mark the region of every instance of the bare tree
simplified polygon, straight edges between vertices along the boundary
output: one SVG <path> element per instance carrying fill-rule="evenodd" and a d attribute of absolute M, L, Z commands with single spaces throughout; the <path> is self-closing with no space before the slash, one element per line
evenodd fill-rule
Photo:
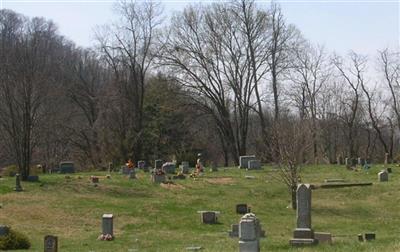
<path fill-rule="evenodd" d="M 399 101 L 400 79 L 400 54 L 397 52 L 392 52 L 387 48 L 379 52 L 379 61 L 381 70 L 383 74 L 385 80 L 385 84 L 389 87 L 390 94 L 391 96 L 392 108 L 396 117 L 397 123 L 398 128 L 400 129 L 400 114 Z"/>
<path fill-rule="evenodd" d="M 66 70 L 69 80 L 66 84 L 66 92 L 70 100 L 76 105 L 76 109 L 72 110 L 71 121 L 72 122 L 68 129 L 72 134 L 70 136 L 73 144 L 83 153 L 82 160 L 88 160 L 93 167 L 105 166 L 105 163 L 102 159 L 103 154 L 101 150 L 100 141 L 100 127 L 99 122 L 100 114 L 101 90 L 106 84 L 107 80 L 106 76 L 107 70 L 101 65 L 95 52 L 87 50 L 76 50 L 75 55 L 71 59 Z"/>
<path fill-rule="evenodd" d="M 304 139 L 310 139 L 303 121 L 299 120 L 296 118 L 287 117 L 282 119 L 276 125 L 278 128 L 273 131 L 275 133 L 272 139 L 274 148 L 277 148 L 276 152 L 280 153 L 280 160 L 278 161 L 279 169 L 279 179 L 286 185 L 291 196 L 292 209 L 297 209 L 296 196 L 297 184 L 301 181 L 300 172 L 301 167 L 300 166 L 303 162 L 304 152 L 308 151 L 311 142 L 305 142 Z"/>
<path fill-rule="evenodd" d="M 0 42 L 0 58 L 2 62 L 0 82 L 0 125 L 5 134 L 5 139 L 17 165 L 24 181 L 29 176 L 33 150 L 36 146 L 40 137 L 40 128 L 46 113 L 46 108 L 43 106 L 49 89 L 54 79 L 54 74 L 57 70 L 56 52 L 62 45 L 62 40 L 56 34 L 56 26 L 52 23 L 40 18 L 27 19 L 9 11 L 5 10 L 1 10 L 0 15 L 0 29 L 2 36 Z"/>
<path fill-rule="evenodd" d="M 293 25 L 289 25 L 285 22 L 283 14 L 281 9 L 277 3 L 273 3 L 271 7 L 270 14 L 270 28 L 271 38 L 268 42 L 269 44 L 268 48 L 269 56 L 268 61 L 271 78 L 271 82 L 273 94 L 274 106 L 274 117 L 275 121 L 279 120 L 280 111 L 279 104 L 279 99 L 280 77 L 285 71 L 289 69 L 290 61 L 290 52 L 294 45 L 293 41 L 296 41 L 296 37 L 299 35 L 297 29 Z"/>
<path fill-rule="evenodd" d="M 366 63 L 366 58 L 355 53 L 351 52 L 349 56 L 350 61 L 349 66 L 346 66 L 341 57 L 335 56 L 333 60 L 333 64 L 339 72 L 339 74 L 343 79 L 344 83 L 348 85 L 353 94 L 348 99 L 343 101 L 344 103 L 344 112 L 341 117 L 345 123 L 347 127 L 348 155 L 353 158 L 357 155 L 355 146 L 357 131 L 357 120 L 360 113 L 360 84 L 364 81 L 363 76 L 363 72 L 365 71 Z"/>
<path fill-rule="evenodd" d="M 382 145 L 384 149 L 384 153 L 389 153 L 389 159 L 391 159 L 393 154 L 391 149 L 389 150 L 388 144 L 387 144 L 383 133 L 381 129 L 382 127 L 380 124 L 378 115 L 376 114 L 378 109 L 377 108 L 373 106 L 373 96 L 371 93 L 374 91 L 369 91 L 364 81 L 362 76 L 359 78 L 361 79 L 360 84 L 363 91 L 365 95 L 367 104 L 367 109 L 370 121 L 373 128 L 376 132 L 378 138 Z"/>
<path fill-rule="evenodd" d="M 120 1 L 116 8 L 120 18 L 119 22 L 114 24 L 110 27 L 106 27 L 104 33 L 99 32 L 97 35 L 103 57 L 114 73 L 114 80 L 117 90 L 116 105 L 120 108 L 118 121 L 119 127 L 116 127 L 119 133 L 115 134 L 120 138 L 122 157 L 124 160 L 130 156 L 135 160 L 139 160 L 142 155 L 143 130 L 144 120 L 143 109 L 147 77 L 153 65 L 157 49 L 156 42 L 159 34 L 158 29 L 162 20 L 161 16 L 162 12 L 160 4 L 153 1 L 148 1 L 138 2 L 129 0 L 129 1 Z"/>
<path fill-rule="evenodd" d="M 226 145 L 236 164 L 238 163 L 238 156 L 246 153 L 246 145 L 251 98 L 254 90 L 253 79 L 249 58 L 250 58 L 246 45 L 247 36 L 239 29 L 242 25 L 241 20 L 236 18 L 238 13 L 232 11 L 232 7 L 220 4 L 214 4 L 208 7 L 187 7 L 182 14 L 174 17 L 171 26 L 171 35 L 166 45 L 166 51 L 162 56 L 164 65 L 168 67 L 176 73 L 176 78 L 191 96 L 195 102 L 213 117 L 220 133 L 222 145 Z"/>
<path fill-rule="evenodd" d="M 318 152 L 319 144 L 318 105 L 318 97 L 325 87 L 330 76 L 330 65 L 328 64 L 326 54 L 323 47 L 314 47 L 307 42 L 304 42 L 302 47 L 298 47 L 294 52 L 295 56 L 290 73 L 290 79 L 299 87 L 294 90 L 294 95 L 299 102 L 300 112 L 300 118 L 304 119 L 309 118 L 311 127 L 313 146 L 313 151 L 312 151 L 314 163 L 317 164 L 319 155 Z"/>

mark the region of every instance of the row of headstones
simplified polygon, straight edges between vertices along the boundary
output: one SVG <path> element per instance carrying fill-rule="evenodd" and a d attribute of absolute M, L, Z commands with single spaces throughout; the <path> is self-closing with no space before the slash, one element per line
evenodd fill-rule
<path fill-rule="evenodd" d="M 363 158 L 360 157 L 356 158 L 352 158 L 352 159 L 346 157 L 344 161 L 345 166 L 352 166 L 361 165 L 359 166 L 370 165 L 372 160 Z M 338 159 L 338 164 L 342 164 L 341 163 Z"/>
<path fill-rule="evenodd" d="M 159 159 L 154 162 L 155 169 L 162 169 L 167 173 L 172 174 L 176 173 L 176 164 L 172 162 L 167 162 L 163 163 L 163 161 Z M 189 162 L 185 161 L 183 161 L 179 167 L 181 172 L 185 174 L 189 173 Z M 149 167 L 147 166 L 145 161 L 138 161 L 138 168 L 141 169 L 146 172 L 149 172 Z M 135 169 L 130 169 L 126 166 L 122 166 L 119 172 L 125 175 L 129 175 L 132 170 L 134 170 Z"/>

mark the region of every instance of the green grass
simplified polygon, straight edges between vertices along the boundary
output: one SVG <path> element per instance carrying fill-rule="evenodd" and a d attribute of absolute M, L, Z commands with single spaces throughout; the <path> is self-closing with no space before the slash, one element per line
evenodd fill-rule
<path fill-rule="evenodd" d="M 302 182 L 307 183 L 321 183 L 326 178 L 343 178 L 350 182 L 374 182 L 374 186 L 314 190 L 312 201 L 312 224 L 315 231 L 332 233 L 334 241 L 333 245 L 320 245 L 312 247 L 296 248 L 289 247 L 289 240 L 295 227 L 295 211 L 289 208 L 290 196 L 285 186 L 274 178 L 278 174 L 268 166 L 262 171 L 246 171 L 232 168 L 214 173 L 207 172 L 204 177 L 196 179 L 176 180 L 177 187 L 165 188 L 150 182 L 148 173 L 138 172 L 138 180 L 129 180 L 120 174 L 113 174 L 111 179 L 100 179 L 99 187 L 94 187 L 88 180 L 91 175 L 106 175 L 100 172 L 73 174 L 70 181 L 65 180 L 64 175 L 40 175 L 40 183 L 22 183 L 25 192 L 14 192 L 13 187 L 16 179 L 7 177 L 0 180 L 0 223 L 9 225 L 15 230 L 27 234 L 32 243 L 31 251 L 43 251 L 43 239 L 45 235 L 51 234 L 59 237 L 59 251 L 184 251 L 187 246 L 202 246 L 204 251 L 238 251 L 238 239 L 229 238 L 227 233 L 232 223 L 238 223 L 240 216 L 235 213 L 235 204 L 247 202 L 260 220 L 263 228 L 267 233 L 267 238 L 261 240 L 261 251 L 400 251 L 400 213 L 398 204 L 400 187 L 399 171 L 395 167 L 388 183 L 377 183 L 377 174 L 382 166 L 375 166 L 368 173 L 347 171 L 343 166 L 309 166 L 302 169 Z M 110 242 L 96 240 L 101 231 L 101 217 L 103 213 L 113 213 L 115 241 Z M 205 225 L 200 223 L 198 210 L 220 210 L 219 225 Z M 375 232 L 377 237 L 375 241 L 364 243 L 357 242 L 357 233 Z M 244 178 L 245 175 L 254 175 L 257 179 L 249 180 Z M 78 179 L 78 174 L 84 178 Z"/>

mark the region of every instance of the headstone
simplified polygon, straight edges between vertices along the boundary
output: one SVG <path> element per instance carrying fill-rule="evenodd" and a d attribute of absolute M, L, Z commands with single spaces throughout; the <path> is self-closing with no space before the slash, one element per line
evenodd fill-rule
<path fill-rule="evenodd" d="M 39 176 L 35 175 L 31 175 L 27 177 L 27 181 L 30 182 L 38 182 L 39 180 Z"/>
<path fill-rule="evenodd" d="M 358 157 L 357 159 L 357 163 L 358 165 L 362 165 L 361 158 L 362 157 Z"/>
<path fill-rule="evenodd" d="M 239 237 L 239 224 L 232 224 L 231 227 L 231 231 L 229 231 L 229 237 Z"/>
<path fill-rule="evenodd" d="M 348 167 L 349 167 L 349 161 L 347 157 L 345 159 L 345 166 Z"/>
<path fill-rule="evenodd" d="M 104 235 L 108 235 L 106 234 L 113 236 L 113 214 L 103 214 L 102 219 L 102 234 Z"/>
<path fill-rule="evenodd" d="M 136 178 L 136 173 L 135 169 L 130 169 L 129 174 L 129 179 L 136 179 L 137 177 Z"/>
<path fill-rule="evenodd" d="M 165 174 L 161 174 L 153 173 L 151 176 L 151 181 L 154 183 L 162 183 L 166 181 L 166 176 Z"/>
<path fill-rule="evenodd" d="M 170 174 L 174 174 L 176 171 L 176 167 L 175 163 L 171 162 L 167 162 L 162 165 L 162 170 L 164 170 L 164 172 Z"/>
<path fill-rule="evenodd" d="M 182 161 L 181 166 L 180 164 L 180 169 L 183 174 L 188 174 L 189 172 L 189 162 L 185 161 Z"/>
<path fill-rule="evenodd" d="M 256 216 L 255 215 L 251 213 L 246 213 L 241 219 L 239 225 L 239 251 L 242 252 L 259 252 L 260 250 L 259 240 L 261 235 L 261 228 L 260 223 Z"/>
<path fill-rule="evenodd" d="M 138 165 L 139 170 L 140 169 L 144 169 L 146 165 L 145 161 L 141 160 L 137 162 L 139 163 L 137 163 Z"/>
<path fill-rule="evenodd" d="M 362 234 L 358 234 L 358 241 L 363 242 L 364 240 L 363 235 Z"/>
<path fill-rule="evenodd" d="M 376 238 L 376 237 L 375 233 L 365 233 L 365 241 L 369 241 L 377 239 Z"/>
<path fill-rule="evenodd" d="M 378 173 L 378 181 L 381 182 L 387 182 L 388 180 L 388 172 L 386 170 L 382 170 L 382 171 Z"/>
<path fill-rule="evenodd" d="M 48 235 L 44 237 L 44 252 L 57 252 L 58 250 L 58 237 L 56 236 Z"/>
<path fill-rule="evenodd" d="M 9 232 L 9 227 L 5 225 L 0 225 L 0 237 L 3 236 L 7 235 Z"/>
<path fill-rule="evenodd" d="M 248 213 L 248 208 L 247 204 L 237 204 L 236 207 L 236 213 L 239 214 L 243 214 L 241 215 Z"/>
<path fill-rule="evenodd" d="M 240 169 L 244 169 L 248 168 L 248 162 L 251 160 L 256 160 L 256 157 L 253 155 L 249 156 L 240 156 L 239 159 L 239 167 Z"/>
<path fill-rule="evenodd" d="M 108 173 L 112 173 L 111 172 L 113 169 L 113 164 L 114 163 L 110 162 L 108 164 Z"/>
<path fill-rule="evenodd" d="M 23 191 L 23 189 L 21 185 L 20 176 L 20 174 L 18 173 L 15 175 L 16 179 L 16 185 L 14 191 L 21 192 L 19 191 Z"/>
<path fill-rule="evenodd" d="M 249 170 L 254 169 L 261 169 L 261 161 L 259 160 L 249 160 L 248 163 L 248 168 Z"/>
<path fill-rule="evenodd" d="M 121 165 L 120 173 L 124 175 L 129 175 L 131 170 L 130 168 L 125 165 L 123 165 L 122 167 Z"/>
<path fill-rule="evenodd" d="M 290 244 L 293 246 L 306 245 L 310 245 L 315 244 L 319 241 L 314 238 L 314 233 L 311 227 L 311 184 L 299 184 L 297 190 L 297 226 L 294 232 L 294 238 L 290 240 Z"/>
<path fill-rule="evenodd" d="M 74 163 L 70 161 L 64 161 L 59 163 L 59 172 L 63 174 L 68 173 L 73 173 L 75 172 Z"/>
<path fill-rule="evenodd" d="M 162 163 L 163 165 L 162 160 L 158 159 L 154 161 L 156 162 L 154 163 L 154 165 L 155 163 L 154 168 L 159 169 L 163 168 L 162 167 Z"/>
<path fill-rule="evenodd" d="M 390 167 L 386 168 L 386 169 L 388 173 L 392 173 L 392 169 L 393 168 Z"/>
<path fill-rule="evenodd" d="M 217 211 L 199 211 L 197 212 L 201 214 L 200 215 L 201 223 L 206 224 L 216 224 L 218 221 L 218 216 L 219 212 Z"/>
<path fill-rule="evenodd" d="M 318 240 L 318 242 L 319 244 L 324 243 L 332 244 L 332 234 L 330 233 L 318 232 L 314 232 L 314 239 Z"/>

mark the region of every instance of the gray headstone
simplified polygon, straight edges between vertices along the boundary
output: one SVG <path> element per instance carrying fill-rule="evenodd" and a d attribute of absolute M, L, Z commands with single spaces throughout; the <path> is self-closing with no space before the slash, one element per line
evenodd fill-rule
<path fill-rule="evenodd" d="M 249 171 L 251 169 L 261 169 L 261 161 L 259 160 L 249 160 L 248 163 L 248 167 Z"/>
<path fill-rule="evenodd" d="M 44 237 L 44 252 L 57 252 L 58 250 L 58 237 L 56 236 L 48 235 Z"/>
<path fill-rule="evenodd" d="M 332 242 L 332 235 L 331 233 L 319 232 L 315 232 L 314 235 L 314 239 L 315 237 L 316 241 L 317 239 L 319 244 L 324 243 L 326 243 L 331 244 Z"/>
<path fill-rule="evenodd" d="M 259 240 L 261 233 L 261 227 L 259 221 L 254 214 L 250 213 L 248 213 L 243 216 L 240 221 L 239 226 L 239 251 L 242 252 L 258 252 L 260 251 Z"/>
<path fill-rule="evenodd" d="M 293 246 L 312 245 L 317 244 L 318 240 L 314 239 L 314 233 L 311 227 L 311 188 L 310 184 L 299 184 L 297 190 L 297 227 L 293 233 L 294 238 L 290 240 L 290 244 Z"/>
<path fill-rule="evenodd" d="M 156 160 L 155 161 L 154 165 L 155 167 L 153 168 L 160 169 L 162 168 L 162 160 L 158 159 Z"/>
<path fill-rule="evenodd" d="M 310 184 L 299 184 L 297 190 L 297 228 L 311 228 L 311 188 Z"/>
<path fill-rule="evenodd" d="M 162 183 L 166 181 L 166 175 L 164 174 L 152 174 L 151 177 L 152 182 L 155 183 Z"/>
<path fill-rule="evenodd" d="M 104 235 L 108 234 L 113 236 L 113 214 L 103 214 L 102 219 L 102 234 Z"/>
<path fill-rule="evenodd" d="M 236 213 L 239 214 L 244 214 L 248 213 L 248 208 L 247 204 L 237 204 L 236 207 Z"/>
<path fill-rule="evenodd" d="M 214 211 L 202 211 L 201 213 L 200 211 L 201 217 L 201 222 L 204 224 L 216 224 L 217 222 L 217 213 Z"/>
<path fill-rule="evenodd" d="M 183 174 L 188 174 L 189 172 L 189 162 L 185 161 L 182 161 L 181 166 L 180 164 L 180 169 Z"/>
<path fill-rule="evenodd" d="M 69 161 L 64 161 L 59 163 L 59 172 L 63 174 L 68 173 L 73 173 L 75 172 L 74 163 Z"/>
<path fill-rule="evenodd" d="M 379 182 L 387 182 L 388 180 L 388 172 L 385 170 L 382 171 L 378 173 L 378 178 Z"/>
<path fill-rule="evenodd" d="M 138 168 L 140 169 L 144 169 L 146 165 L 145 161 L 141 160 L 142 161 L 138 161 Z"/>
<path fill-rule="evenodd" d="M 232 237 L 238 237 L 239 235 L 239 225 L 237 224 L 232 224 L 231 227 L 231 231 L 229 231 L 229 236 Z"/>
<path fill-rule="evenodd" d="M 176 167 L 175 163 L 169 162 L 167 162 L 162 165 L 162 169 L 163 169 L 165 173 L 174 174 L 176 171 Z"/>
<path fill-rule="evenodd" d="M 256 160 L 256 157 L 253 155 L 249 156 L 240 156 L 239 159 L 239 167 L 240 169 L 244 169 L 248 168 L 248 162 L 251 160 Z"/>

